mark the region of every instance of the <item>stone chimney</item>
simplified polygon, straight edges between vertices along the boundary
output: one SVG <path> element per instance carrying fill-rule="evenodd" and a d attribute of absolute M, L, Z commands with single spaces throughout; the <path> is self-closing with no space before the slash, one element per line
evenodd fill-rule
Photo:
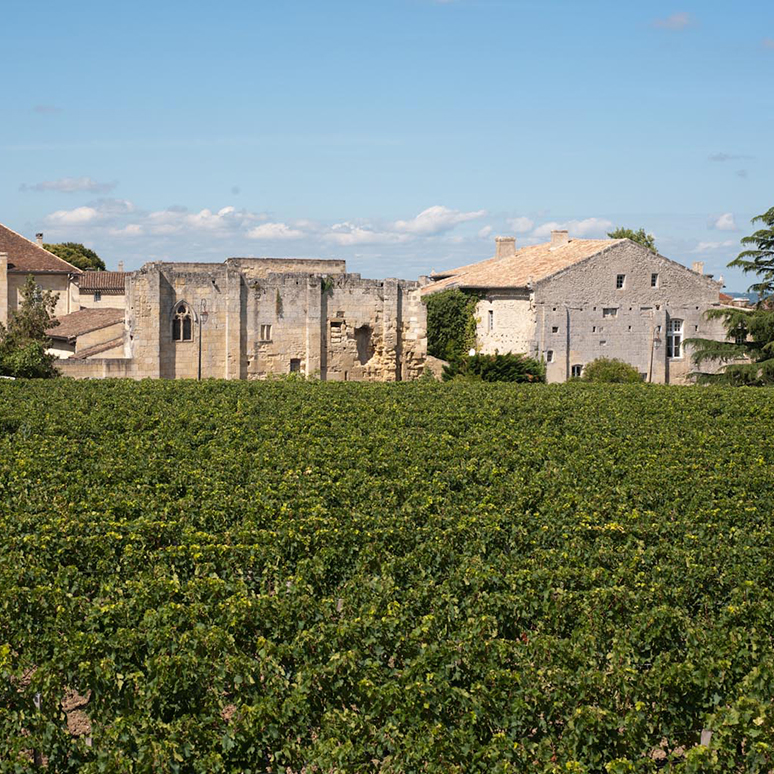
<path fill-rule="evenodd" d="M 123 261 L 119 261 L 118 263 L 117 270 L 119 272 L 124 272 L 124 263 Z"/>
<path fill-rule="evenodd" d="M 704 274 L 704 262 L 700 261 L 696 261 L 692 263 L 692 270 L 699 274 Z"/>
<path fill-rule="evenodd" d="M 41 231 L 40 233 L 36 233 L 36 244 L 41 247 L 43 246 L 43 234 Z"/>
<path fill-rule="evenodd" d="M 496 243 L 496 258 L 498 259 L 511 257 L 516 254 L 516 241 L 515 237 L 496 237 L 495 241 Z"/>
<path fill-rule="evenodd" d="M 569 239 L 568 230 L 552 230 L 551 235 L 551 247 L 559 247 L 568 244 L 570 240 Z"/>

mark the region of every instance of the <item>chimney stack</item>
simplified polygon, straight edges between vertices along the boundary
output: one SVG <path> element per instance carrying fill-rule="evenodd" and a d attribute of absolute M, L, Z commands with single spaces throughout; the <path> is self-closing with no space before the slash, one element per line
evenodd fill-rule
<path fill-rule="evenodd" d="M 496 237 L 495 241 L 496 243 L 496 258 L 498 259 L 511 257 L 516 254 L 516 241 L 515 237 Z"/>
<path fill-rule="evenodd" d="M 692 270 L 699 274 L 704 274 L 704 262 L 700 261 L 696 261 L 692 263 Z"/>
<path fill-rule="evenodd" d="M 123 261 L 119 261 L 118 264 L 117 271 L 120 272 L 124 272 L 124 263 Z"/>
<path fill-rule="evenodd" d="M 568 244 L 570 240 L 569 239 L 568 230 L 552 230 L 551 235 L 551 247 L 559 247 Z"/>
<path fill-rule="evenodd" d="M 41 247 L 43 246 L 43 234 L 43 232 L 36 233 L 36 244 Z"/>

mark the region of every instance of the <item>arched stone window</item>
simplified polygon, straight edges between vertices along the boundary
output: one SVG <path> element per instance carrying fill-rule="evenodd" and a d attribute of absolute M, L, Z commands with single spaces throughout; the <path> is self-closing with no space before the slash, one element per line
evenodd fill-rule
<path fill-rule="evenodd" d="M 172 324 L 172 337 L 174 341 L 192 341 L 193 337 L 193 315 L 190 307 L 186 303 L 182 302 L 176 307 L 173 317 Z"/>

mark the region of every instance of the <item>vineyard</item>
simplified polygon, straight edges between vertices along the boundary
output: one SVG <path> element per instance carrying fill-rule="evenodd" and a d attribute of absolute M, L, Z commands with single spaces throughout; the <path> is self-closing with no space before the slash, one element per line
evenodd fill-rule
<path fill-rule="evenodd" d="M 0 772 L 248 772 L 366 772 L 455 774 L 474 772 L 765 772 L 774 768 L 774 404 L 769 390 L 650 386 L 447 384 L 92 382 L 0 382 Z"/>

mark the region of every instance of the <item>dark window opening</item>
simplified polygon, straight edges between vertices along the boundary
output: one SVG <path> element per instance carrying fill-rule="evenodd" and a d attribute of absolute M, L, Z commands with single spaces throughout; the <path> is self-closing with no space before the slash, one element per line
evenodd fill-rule
<path fill-rule="evenodd" d="M 299 373 L 301 370 L 301 358 L 292 358 L 290 361 L 290 373 Z"/>
<path fill-rule="evenodd" d="M 193 337 L 193 320 L 191 310 L 185 303 L 180 303 L 176 309 L 172 325 L 172 337 L 174 341 L 191 341 Z"/>
<path fill-rule="evenodd" d="M 370 326 L 365 325 L 355 329 L 355 336 L 359 363 L 362 365 L 366 364 L 372 357 L 375 351 L 375 348 L 372 341 L 372 330 Z"/>

